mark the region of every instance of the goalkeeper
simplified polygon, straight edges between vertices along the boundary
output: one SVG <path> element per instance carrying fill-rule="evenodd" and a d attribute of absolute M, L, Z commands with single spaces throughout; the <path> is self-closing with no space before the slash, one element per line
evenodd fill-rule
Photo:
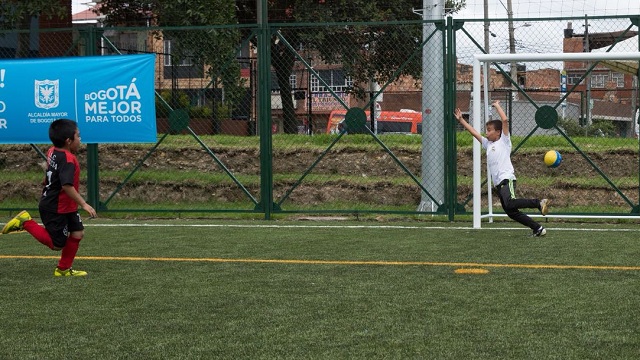
<path fill-rule="evenodd" d="M 485 124 L 486 132 L 484 137 L 466 121 L 465 121 L 459 108 L 455 110 L 454 115 L 458 122 L 481 143 L 486 152 L 487 164 L 491 175 L 491 179 L 495 185 L 503 209 L 510 218 L 532 229 L 532 236 L 538 237 L 546 235 L 546 229 L 519 209 L 524 208 L 537 208 L 543 215 L 547 215 L 550 201 L 546 199 L 520 199 L 515 196 L 516 178 L 510 156 L 512 147 L 507 118 L 497 99 L 491 104 L 496 110 L 501 120 L 490 120 Z"/>

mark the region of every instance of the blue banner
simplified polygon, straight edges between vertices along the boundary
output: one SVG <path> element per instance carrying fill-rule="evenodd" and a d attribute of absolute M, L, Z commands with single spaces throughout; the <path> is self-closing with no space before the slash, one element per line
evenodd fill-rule
<path fill-rule="evenodd" d="M 151 54 L 139 55 L 123 55 L 84 57 L 0 60 L 0 144 L 37 144 L 50 143 L 48 136 L 49 124 L 60 117 L 77 121 L 83 143 L 128 143 L 157 142 L 155 106 L 154 77 L 155 56 Z"/>

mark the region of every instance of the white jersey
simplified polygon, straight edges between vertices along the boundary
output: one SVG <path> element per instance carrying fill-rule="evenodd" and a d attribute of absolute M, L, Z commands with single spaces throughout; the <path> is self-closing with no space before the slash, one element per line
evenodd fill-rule
<path fill-rule="evenodd" d="M 494 186 L 507 179 L 515 180 L 516 179 L 513 166 L 510 157 L 512 146 L 510 135 L 502 133 L 500 139 L 494 142 L 490 141 L 483 136 L 482 139 L 482 147 L 486 150 L 487 164 L 491 175 L 492 181 Z"/>

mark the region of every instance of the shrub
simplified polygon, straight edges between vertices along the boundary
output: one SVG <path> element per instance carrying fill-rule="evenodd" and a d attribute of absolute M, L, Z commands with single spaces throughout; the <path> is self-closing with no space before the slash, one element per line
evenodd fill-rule
<path fill-rule="evenodd" d="M 559 127 L 563 129 L 568 136 L 572 137 L 579 136 L 602 137 L 617 137 L 616 128 L 612 121 L 601 119 L 593 119 L 591 126 L 580 126 L 576 120 L 568 118 L 564 119 L 560 118 L 558 122 Z"/>
<path fill-rule="evenodd" d="M 190 118 L 211 118 L 213 114 L 213 110 L 209 107 L 203 106 L 195 106 L 188 109 Z"/>

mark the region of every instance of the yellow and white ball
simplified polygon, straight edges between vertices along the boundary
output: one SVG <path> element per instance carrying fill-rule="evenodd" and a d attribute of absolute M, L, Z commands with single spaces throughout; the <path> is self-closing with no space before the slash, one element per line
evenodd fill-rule
<path fill-rule="evenodd" d="M 560 153 L 559 152 L 554 150 L 549 150 L 544 156 L 544 161 L 545 165 L 551 168 L 555 168 L 559 166 L 560 165 L 562 161 L 562 157 Z"/>

